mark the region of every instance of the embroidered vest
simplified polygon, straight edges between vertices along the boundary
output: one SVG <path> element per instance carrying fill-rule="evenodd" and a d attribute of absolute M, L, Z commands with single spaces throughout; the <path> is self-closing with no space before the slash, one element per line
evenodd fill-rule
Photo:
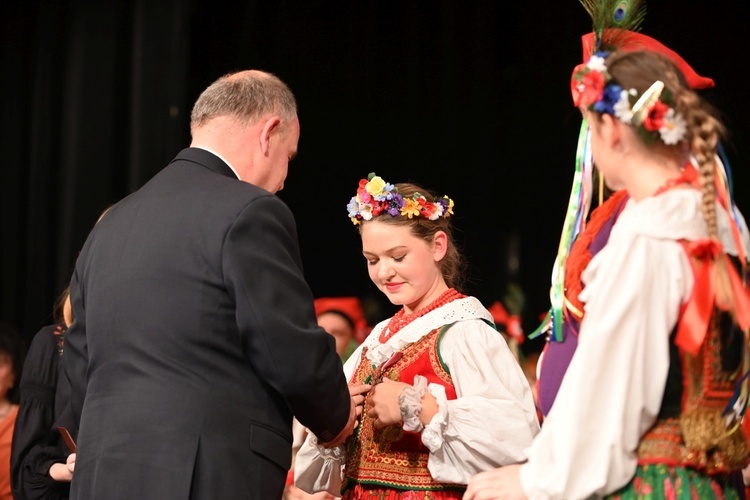
<path fill-rule="evenodd" d="M 698 353 L 693 355 L 678 348 L 675 342 L 676 334 L 683 319 L 682 315 L 670 338 L 670 364 L 664 396 L 657 422 L 642 438 L 638 450 L 638 463 L 642 465 L 656 463 L 693 468 L 710 475 L 737 471 L 747 465 L 750 450 L 743 430 L 738 423 L 727 427 L 724 412 L 734 397 L 734 392 L 742 371 L 742 363 L 745 350 L 745 337 L 740 328 L 734 325 L 729 315 L 714 308 L 705 337 Z"/>
<path fill-rule="evenodd" d="M 346 492 L 353 489 L 361 490 L 361 486 L 410 491 L 464 490 L 466 486 L 438 483 L 433 480 L 427 468 L 429 450 L 421 443 L 421 434 L 404 431 L 400 423 L 378 429 L 373 428 L 373 419 L 364 416 L 355 432 L 347 441 L 347 457 L 343 490 L 344 498 L 349 498 Z M 444 386 L 448 400 L 457 399 L 451 377 L 439 356 L 438 345 L 441 335 L 448 327 L 435 330 L 403 349 L 403 356 L 382 375 L 396 381 L 413 384 L 415 374 L 425 376 L 430 384 L 438 384 Z M 364 351 L 362 359 L 353 376 L 351 384 L 368 383 L 379 375 Z"/>

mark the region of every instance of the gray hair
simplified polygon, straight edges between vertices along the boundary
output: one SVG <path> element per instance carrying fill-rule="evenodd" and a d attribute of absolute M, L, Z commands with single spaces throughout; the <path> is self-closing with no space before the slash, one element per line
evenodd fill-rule
<path fill-rule="evenodd" d="M 275 76 L 268 73 L 250 70 L 222 76 L 205 89 L 198 98 L 191 112 L 191 131 L 204 125 L 213 118 L 221 116 L 229 116 L 235 118 L 241 125 L 248 125 L 269 114 L 274 113 L 279 115 L 282 119 L 282 126 L 295 117 L 297 112 L 297 107 L 295 98 L 288 86 Z"/>

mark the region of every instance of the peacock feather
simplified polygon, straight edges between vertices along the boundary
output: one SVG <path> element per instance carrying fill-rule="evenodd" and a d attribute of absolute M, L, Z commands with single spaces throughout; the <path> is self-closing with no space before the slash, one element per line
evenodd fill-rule
<path fill-rule="evenodd" d="M 579 0 L 592 18 L 597 51 L 612 51 L 617 48 L 623 31 L 639 31 L 646 14 L 645 0 Z"/>

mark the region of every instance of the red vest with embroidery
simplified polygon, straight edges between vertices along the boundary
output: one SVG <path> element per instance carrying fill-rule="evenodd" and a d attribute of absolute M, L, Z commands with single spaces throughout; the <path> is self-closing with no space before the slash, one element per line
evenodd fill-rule
<path fill-rule="evenodd" d="M 638 450 L 638 463 L 642 465 L 651 464 L 663 464 L 693 468 L 710 475 L 738 471 L 748 464 L 750 450 L 745 434 L 738 421 L 731 422 L 726 410 L 735 400 L 737 384 L 742 374 L 743 360 L 747 350 L 744 330 L 734 325 L 727 313 L 714 306 L 712 300 L 705 304 L 697 304 L 703 308 L 699 315 L 686 312 L 703 298 L 699 295 L 708 286 L 700 280 L 700 271 L 708 262 L 706 256 L 698 257 L 689 248 L 690 244 L 683 242 L 691 262 L 696 279 L 691 301 L 684 305 L 677 325 L 670 338 L 670 369 L 658 420 L 641 440 Z M 735 294 L 747 294 L 745 290 L 736 289 Z"/>
<path fill-rule="evenodd" d="M 356 431 L 347 441 L 347 458 L 345 470 L 345 480 L 342 493 L 358 485 L 410 491 L 463 490 L 466 486 L 437 483 L 431 476 L 427 468 L 429 450 L 421 443 L 421 434 L 404 431 L 401 423 L 378 429 L 373 428 L 373 419 L 364 416 Z M 457 398 L 451 377 L 439 356 L 438 345 L 443 328 L 434 330 L 424 337 L 402 349 L 403 356 L 381 375 L 412 385 L 416 374 L 426 377 L 429 383 L 444 386 L 448 401 Z M 362 359 L 351 380 L 351 384 L 368 383 L 379 375 L 377 366 L 372 365 L 363 351 Z"/>

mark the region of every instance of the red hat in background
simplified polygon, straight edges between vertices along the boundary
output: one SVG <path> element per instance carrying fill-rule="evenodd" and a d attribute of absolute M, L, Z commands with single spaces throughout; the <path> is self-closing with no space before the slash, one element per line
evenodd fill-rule
<path fill-rule="evenodd" d="M 508 334 L 520 344 L 524 341 L 525 337 L 523 333 L 520 316 L 516 315 L 510 315 L 500 301 L 496 300 L 487 310 L 490 312 L 496 325 L 503 325 Z"/>
<path fill-rule="evenodd" d="M 681 71 L 685 77 L 691 89 L 702 89 L 714 87 L 713 79 L 701 76 L 677 53 L 652 37 L 634 31 L 610 29 L 604 31 L 606 39 L 617 39 L 617 51 L 628 51 L 647 50 L 659 53 L 669 58 Z M 595 37 L 593 32 L 582 36 L 583 56 L 584 65 L 596 51 Z"/>
<path fill-rule="evenodd" d="M 326 312 L 335 311 L 343 314 L 349 318 L 354 325 L 355 337 L 358 343 L 362 343 L 368 332 L 368 327 L 361 302 L 359 298 L 351 296 L 352 297 L 323 297 L 315 299 L 314 304 L 316 317 Z"/>

